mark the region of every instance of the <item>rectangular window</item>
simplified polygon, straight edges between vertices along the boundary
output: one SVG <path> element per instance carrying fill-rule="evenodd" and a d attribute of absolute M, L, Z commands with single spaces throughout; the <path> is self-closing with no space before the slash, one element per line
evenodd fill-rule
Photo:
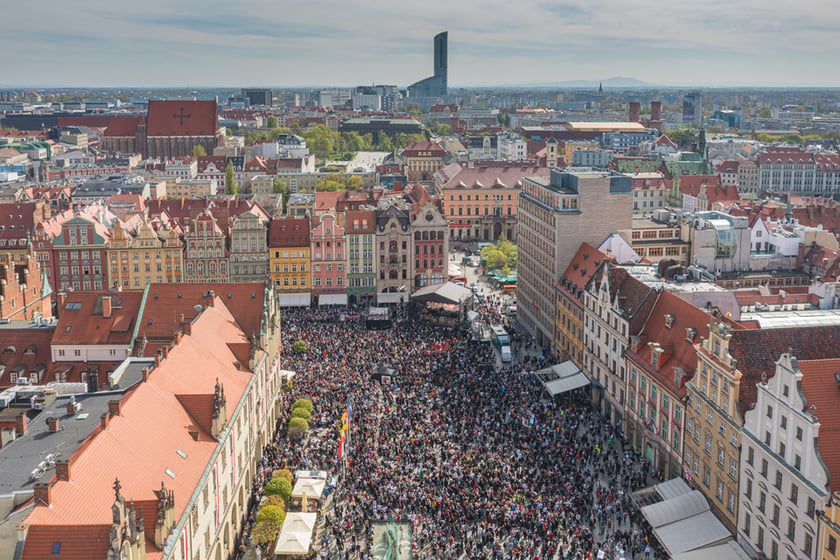
<path fill-rule="evenodd" d="M 773 414 L 773 410 L 771 405 L 768 405 L 767 407 L 766 414 L 767 418 L 771 418 L 772 419 Z"/>
<path fill-rule="evenodd" d="M 816 505 L 814 499 L 809 497 L 808 500 L 807 504 L 806 513 L 809 518 L 814 519 L 815 515 Z"/>
<path fill-rule="evenodd" d="M 745 513 L 743 529 L 747 537 L 751 536 L 750 535 L 751 527 L 751 517 L 749 513 Z"/>
<path fill-rule="evenodd" d="M 775 474 L 775 480 L 774 487 L 781 490 L 783 477 L 781 471 L 777 470 Z"/>
<path fill-rule="evenodd" d="M 750 447 L 747 450 L 747 463 L 752 466 L 754 462 L 754 448 Z"/>
<path fill-rule="evenodd" d="M 752 498 L 752 487 L 753 489 L 752 479 L 747 479 L 746 484 L 744 496 L 749 500 L 753 499 Z"/>
<path fill-rule="evenodd" d="M 768 471 L 768 462 L 766 459 L 762 459 L 760 472 L 762 476 L 767 477 Z"/>
<path fill-rule="evenodd" d="M 813 546 L 813 538 L 810 534 L 806 533 L 804 536 L 803 545 L 803 552 L 807 555 L 805 556 L 811 557 Z"/>
<path fill-rule="evenodd" d="M 803 435 L 803 431 L 801 427 L 797 427 L 796 430 L 796 438 L 798 441 L 802 441 Z"/>
<path fill-rule="evenodd" d="M 792 483 L 791 485 L 790 496 L 790 501 L 795 505 L 797 504 L 798 500 L 798 486 L 795 485 L 797 484 Z"/>

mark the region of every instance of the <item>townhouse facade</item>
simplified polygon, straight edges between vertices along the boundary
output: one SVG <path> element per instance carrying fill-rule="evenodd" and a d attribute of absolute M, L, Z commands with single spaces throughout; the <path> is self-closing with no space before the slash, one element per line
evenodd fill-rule
<path fill-rule="evenodd" d="M 258 282 L 265 281 L 268 277 L 268 267 L 269 255 L 267 241 L 267 229 L 270 217 L 257 205 L 252 209 L 234 218 L 230 230 L 230 282 Z"/>
<path fill-rule="evenodd" d="M 628 396 L 626 414 L 628 440 L 654 468 L 668 478 L 682 475 L 684 441 L 686 382 L 695 375 L 696 357 L 695 343 L 708 336 L 709 315 L 671 292 L 662 290 L 641 332 L 630 334 L 630 343 L 625 353 L 629 376 L 627 386 Z"/>
<path fill-rule="evenodd" d="M 413 291 L 428 285 L 435 285 L 444 283 L 448 277 L 449 241 L 447 234 L 449 224 L 436 205 L 431 201 L 427 201 L 424 205 L 413 208 L 410 214 L 411 228 L 413 235 L 413 268 L 411 276 L 412 282 L 411 287 Z"/>
<path fill-rule="evenodd" d="M 346 247 L 345 228 L 338 225 L 335 214 L 328 213 L 320 216 L 314 216 L 310 218 L 311 289 L 312 294 L 319 304 L 338 304 L 342 302 L 346 305 Z"/>
<path fill-rule="evenodd" d="M 59 290 L 102 290 L 107 286 L 106 257 L 107 242 L 111 234 L 104 226 L 93 219 L 79 215 L 64 222 L 61 226 L 61 231 L 52 241 L 52 259 L 55 263 L 55 288 Z"/>
<path fill-rule="evenodd" d="M 376 216 L 374 210 L 346 210 L 345 215 L 345 224 L 347 243 L 347 290 L 349 305 L 369 303 L 376 295 L 376 276 L 377 265 L 375 257 L 376 229 Z"/>
<path fill-rule="evenodd" d="M 840 411 L 831 394 L 836 388 L 835 372 L 826 368 L 838 368 L 840 359 L 799 361 L 789 352 L 782 353 L 771 376 L 766 373 L 758 385 L 755 407 L 745 413 L 741 462 L 739 538 L 755 552 L 770 558 L 819 558 L 821 553 L 817 545 L 819 512 L 823 511 L 837 483 L 831 481 L 839 466 L 830 449 L 838 442 L 833 429 L 821 430 L 822 422 L 832 422 Z"/>
<path fill-rule="evenodd" d="M 401 208 L 395 203 L 386 203 L 387 207 L 375 211 L 376 219 L 376 260 L 378 265 L 377 292 L 377 300 L 383 302 L 392 302 L 407 301 L 407 296 L 411 285 L 410 281 L 412 249 L 411 250 L 412 236 L 410 229 L 410 219 L 407 211 Z"/>
<path fill-rule="evenodd" d="M 184 281 L 190 283 L 221 282 L 229 282 L 229 251 L 227 243 L 227 236 L 220 226 L 215 216 L 209 211 L 203 211 L 193 220 L 192 227 L 187 230 L 184 236 L 185 245 L 184 258 Z"/>
<path fill-rule="evenodd" d="M 310 222 L 308 218 L 287 217 L 272 219 L 269 230 L 269 237 L 268 241 L 271 284 L 278 293 L 310 293 Z"/>
<path fill-rule="evenodd" d="M 594 273 L 586 283 L 583 295 L 583 359 L 582 370 L 589 377 L 593 392 L 593 402 L 597 403 L 605 417 L 623 434 L 627 434 L 627 423 L 625 417 L 625 410 L 627 402 L 627 369 L 624 353 L 630 342 L 631 333 L 639 333 L 659 297 L 659 292 L 633 277 L 624 269 L 612 266 L 608 260 L 602 258 Z"/>

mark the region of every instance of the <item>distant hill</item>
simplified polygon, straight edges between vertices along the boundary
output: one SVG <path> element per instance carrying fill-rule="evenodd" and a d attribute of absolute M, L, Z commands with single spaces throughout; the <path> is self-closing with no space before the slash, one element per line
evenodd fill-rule
<path fill-rule="evenodd" d="M 505 88 L 527 87 L 536 88 L 567 88 L 598 89 L 599 85 L 603 85 L 604 88 L 616 89 L 627 88 L 645 88 L 654 87 L 654 85 L 631 77 L 625 77 L 617 76 L 601 80 L 572 80 L 556 82 L 533 82 L 501 85 L 498 87 Z"/>

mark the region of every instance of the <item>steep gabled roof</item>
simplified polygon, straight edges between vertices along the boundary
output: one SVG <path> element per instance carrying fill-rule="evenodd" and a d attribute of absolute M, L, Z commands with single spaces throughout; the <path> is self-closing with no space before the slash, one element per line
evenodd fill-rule
<path fill-rule="evenodd" d="M 655 369 L 655 375 L 660 385 L 680 397 L 685 396 L 685 382 L 693 377 L 696 366 L 696 351 L 694 343 L 701 338 L 708 338 L 711 315 L 666 290 L 662 290 L 653 308 L 647 321 L 638 335 L 641 343 L 637 351 L 633 351 L 632 345 L 628 352 L 628 356 L 634 356 L 639 363 L 644 364 L 650 369 Z M 652 365 L 652 356 L 655 344 L 663 350 L 661 354 L 656 369 Z M 674 384 L 676 368 L 685 373 L 680 376 L 679 386 Z M 692 341 L 687 335 L 687 329 L 694 329 L 696 335 Z"/>
<path fill-rule="evenodd" d="M 181 518 L 203 474 L 212 466 L 211 459 L 219 444 L 209 437 L 194 437 L 190 432 L 195 421 L 175 395 L 213 393 L 217 379 L 224 389 L 228 423 L 244 394 L 253 373 L 243 368 L 229 348 L 229 344 L 248 342 L 221 299 L 217 298 L 213 306 L 205 309 L 192 325 L 192 334 L 183 337 L 145 382 L 139 384 L 122 400 L 120 414 L 110 418 L 108 429 L 96 431 L 72 457 L 73 472 L 72 481 L 56 481 L 51 490 L 51 506 L 35 506 L 26 521 L 38 537 L 43 537 L 44 526 L 62 534 L 62 550 L 84 550 L 87 558 L 105 558 L 110 539 L 102 535 L 102 526 L 110 527 L 114 500 L 113 481 L 117 477 L 121 484 L 121 495 L 138 503 L 154 503 L 162 480 L 174 495 L 175 520 Z M 43 558 L 40 548 L 25 546 L 23 560 Z M 147 553 L 159 553 L 151 538 L 147 538 Z M 144 511 L 144 517 L 154 517 L 154 511 Z"/>
<path fill-rule="evenodd" d="M 214 136 L 219 130 L 216 112 L 216 101 L 194 100 L 150 100 L 148 105 L 147 124 L 146 132 L 147 136 Z"/>
<path fill-rule="evenodd" d="M 308 218 L 285 217 L 287 218 L 273 218 L 269 230 L 269 237 L 268 241 L 269 247 L 308 247 L 310 244 L 310 224 Z"/>
<path fill-rule="evenodd" d="M 566 296 L 579 301 L 588 282 L 597 271 L 606 258 L 606 255 L 587 243 L 582 243 L 567 267 L 558 283 L 558 289 Z"/>
<path fill-rule="evenodd" d="M 838 398 L 838 383 L 834 376 L 840 371 L 840 359 L 806 360 L 801 360 L 797 358 L 798 368 L 803 375 L 802 380 L 802 387 L 807 406 L 802 412 L 806 412 L 811 405 L 815 406 L 815 414 L 820 423 L 818 442 L 819 455 L 830 472 L 830 485 L 833 492 L 840 491 L 840 398 Z"/>
<path fill-rule="evenodd" d="M 800 360 L 810 360 L 832 358 L 836 357 L 840 346 L 840 325 L 775 329 L 743 329 L 731 331 L 733 335 L 729 345 L 729 352 L 737 361 L 736 367 L 742 374 L 738 407 L 743 419 L 745 411 L 755 404 L 757 393 L 756 386 L 761 380 L 761 375 L 765 373 L 769 379 L 775 374 L 776 362 L 782 354 L 789 351 Z"/>

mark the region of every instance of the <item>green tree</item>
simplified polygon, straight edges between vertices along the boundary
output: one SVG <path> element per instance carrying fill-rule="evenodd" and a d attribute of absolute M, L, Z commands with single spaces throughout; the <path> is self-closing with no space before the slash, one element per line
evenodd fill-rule
<path fill-rule="evenodd" d="M 272 479 L 279 478 L 284 478 L 291 482 L 292 480 L 292 472 L 288 469 L 277 469 L 272 474 Z"/>
<path fill-rule="evenodd" d="M 258 523 L 262 521 L 270 520 L 272 522 L 278 527 L 282 526 L 286 516 L 286 512 L 282 509 L 276 506 L 267 505 L 262 507 L 257 515 L 256 519 Z M 291 488 L 288 493 L 291 494 Z"/>
<path fill-rule="evenodd" d="M 345 190 L 345 186 L 343 178 L 341 175 L 334 173 L 330 173 L 323 179 L 319 180 L 316 184 L 316 192 L 332 192 Z"/>
<path fill-rule="evenodd" d="M 273 506 L 281 508 L 285 511 L 286 507 L 286 503 L 284 499 L 279 495 L 273 495 L 269 496 L 265 499 L 264 506 Z"/>
<path fill-rule="evenodd" d="M 293 404 L 293 409 L 300 408 L 305 408 L 312 413 L 314 406 L 311 400 L 302 398 L 296 400 Z"/>
<path fill-rule="evenodd" d="M 272 115 L 269 115 L 266 121 L 266 126 L 271 129 L 275 128 L 278 126 L 278 122 L 276 117 Z"/>
<path fill-rule="evenodd" d="M 236 179 L 235 173 L 232 162 L 230 160 L 226 166 L 225 179 L 225 183 L 226 193 L 232 195 L 236 195 L 238 192 L 238 185 Z"/>
<path fill-rule="evenodd" d="M 297 340 L 294 344 L 293 342 L 292 349 L 297 353 L 302 353 L 306 352 L 307 348 L 307 343 L 303 340 Z"/>
<path fill-rule="evenodd" d="M 225 134 L 228 138 L 229 137 L 233 136 L 233 131 L 230 127 L 226 127 L 225 130 Z"/>
<path fill-rule="evenodd" d="M 273 519 L 265 519 L 257 523 L 251 533 L 251 537 L 254 542 L 261 543 L 273 542 L 276 539 L 280 526 L 275 523 Z"/>
<path fill-rule="evenodd" d="M 772 112 L 770 108 L 769 107 L 765 107 L 761 109 L 760 109 L 757 116 L 760 118 L 772 118 Z"/>
<path fill-rule="evenodd" d="M 291 414 L 291 418 L 301 418 L 308 422 L 310 421 L 312 413 L 304 408 L 298 408 L 293 410 Z"/>
<path fill-rule="evenodd" d="M 389 152 L 393 150 L 394 146 L 390 136 L 382 132 L 377 135 L 377 141 L 375 146 L 378 151 L 387 151 Z"/>
<path fill-rule="evenodd" d="M 351 191 L 359 190 L 363 185 L 363 181 L 361 177 L 357 175 L 352 175 L 347 178 L 345 185 L 346 190 Z"/>
<path fill-rule="evenodd" d="M 207 155 L 204 146 L 198 144 L 193 146 L 192 151 L 192 157 L 195 159 L 202 157 Z"/>
<path fill-rule="evenodd" d="M 272 192 L 275 194 L 282 194 L 286 189 L 286 184 L 281 178 L 276 178 L 273 182 Z"/>
<path fill-rule="evenodd" d="M 288 425 L 290 430 L 294 428 L 295 429 L 307 430 L 309 427 L 309 423 L 305 419 L 298 417 L 291 417 Z"/>
<path fill-rule="evenodd" d="M 435 122 L 429 127 L 432 133 L 439 136 L 445 136 L 451 134 L 451 125 L 446 123 Z"/>
<path fill-rule="evenodd" d="M 276 478 L 278 479 L 273 479 L 268 482 L 265 487 L 265 495 L 268 496 L 276 495 L 282 497 L 284 501 L 290 498 L 292 491 L 292 485 L 290 481 L 284 478 Z"/>

